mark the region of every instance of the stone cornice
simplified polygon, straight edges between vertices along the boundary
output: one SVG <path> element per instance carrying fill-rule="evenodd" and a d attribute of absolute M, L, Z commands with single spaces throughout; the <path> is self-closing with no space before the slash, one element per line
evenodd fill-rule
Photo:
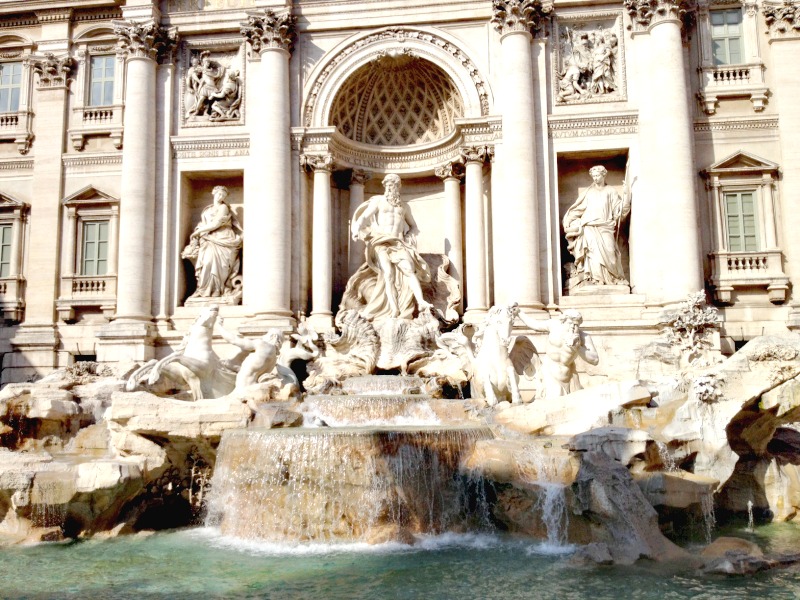
<path fill-rule="evenodd" d="M 72 18 L 73 8 L 54 8 L 56 9 L 38 10 L 35 13 L 39 23 L 57 22 L 68 21 Z"/>
<path fill-rule="evenodd" d="M 129 58 L 149 58 L 155 60 L 160 60 L 170 57 L 177 43 L 177 33 L 175 29 L 169 29 L 162 27 L 151 21 L 142 22 L 126 21 L 113 21 L 114 32 L 118 40 L 118 53 Z"/>
<path fill-rule="evenodd" d="M 773 4 L 763 3 L 762 8 L 766 24 L 768 28 L 767 33 L 774 39 L 800 39 L 800 1 L 796 0 L 784 0 L 783 4 Z"/>
<path fill-rule="evenodd" d="M 19 159 L 13 160 L 6 160 L 0 161 L 0 171 L 11 170 L 33 170 L 33 159 Z"/>
<path fill-rule="evenodd" d="M 553 8 L 553 2 L 549 0 L 492 0 L 492 15 L 491 22 L 495 29 L 502 35 L 518 32 L 528 33 L 534 35 L 539 32 L 545 33 L 547 23 Z"/>
<path fill-rule="evenodd" d="M 70 76 L 74 65 L 74 61 L 70 56 L 57 57 L 52 53 L 46 53 L 43 58 L 33 58 L 29 59 L 32 70 L 39 75 L 39 88 L 45 88 L 68 87 L 72 80 Z"/>
<path fill-rule="evenodd" d="M 62 163 L 65 169 L 69 171 L 82 167 L 109 166 L 122 166 L 122 153 L 117 153 L 108 153 L 88 155 L 65 155 L 62 159 Z"/>
<path fill-rule="evenodd" d="M 694 121 L 694 132 L 719 131 L 743 131 L 757 129 L 777 129 L 779 125 L 778 121 L 778 117 L 759 117 L 747 119 L 723 119 L 712 121 Z"/>
<path fill-rule="evenodd" d="M 241 24 L 241 33 L 245 40 L 250 43 L 253 53 L 260 54 L 271 49 L 278 49 L 291 52 L 296 35 L 296 18 L 289 10 L 277 12 L 266 8 L 263 12 L 256 12 L 248 13 L 248 21 Z"/>
<path fill-rule="evenodd" d="M 634 33 L 646 31 L 652 27 L 662 22 L 673 21 L 681 24 L 686 29 L 693 20 L 697 7 L 695 0 L 623 0 L 623 4 L 631 19 L 629 27 Z"/>
<path fill-rule="evenodd" d="M 249 138 L 235 137 L 237 138 L 207 139 L 209 138 L 197 139 L 177 139 L 173 138 L 172 142 L 173 154 L 173 158 L 179 159 L 194 158 L 202 158 L 232 156 L 247 156 L 249 153 Z"/>

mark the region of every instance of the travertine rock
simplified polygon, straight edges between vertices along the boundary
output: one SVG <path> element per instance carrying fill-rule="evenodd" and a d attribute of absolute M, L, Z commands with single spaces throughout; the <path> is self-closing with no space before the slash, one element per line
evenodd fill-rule
<path fill-rule="evenodd" d="M 528 405 L 514 406 L 497 414 L 494 418 L 496 422 L 523 433 L 557 435 L 575 435 L 593 428 L 608 425 L 608 413 L 635 406 L 645 406 L 650 403 L 651 393 L 636 381 L 610 383 L 582 390 L 554 399 L 540 400 Z"/>
<path fill-rule="evenodd" d="M 648 443 L 652 443 L 652 439 L 646 431 L 611 426 L 593 429 L 577 435 L 570 439 L 567 447 L 572 451 L 582 452 L 589 451 L 599 451 L 624 465 L 629 466 L 635 457 L 644 455 Z"/>

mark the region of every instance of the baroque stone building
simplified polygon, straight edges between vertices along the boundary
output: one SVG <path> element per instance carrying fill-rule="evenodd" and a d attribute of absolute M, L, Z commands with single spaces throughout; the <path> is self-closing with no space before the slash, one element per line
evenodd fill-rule
<path fill-rule="evenodd" d="M 220 304 L 220 314 L 246 336 L 276 325 L 290 330 L 303 315 L 319 330 L 330 328 L 348 279 L 363 261 L 364 245 L 350 236 L 350 222 L 361 203 L 382 191 L 383 175 L 396 172 L 419 229 L 419 252 L 447 255 L 450 273 L 462 286 L 464 320 L 477 319 L 493 304 L 517 302 L 533 320 L 559 309 L 579 309 L 604 358 L 601 372 L 635 370 L 638 349 L 656 336 L 662 309 L 703 288 L 720 308 L 722 352 L 754 336 L 800 328 L 800 145 L 800 81 L 795 64 L 800 52 L 800 3 L 759 0 L 550 0 L 457 0 L 438 4 L 417 0 L 0 0 L 0 282 L 2 382 L 20 380 L 82 359 L 113 363 L 162 356 L 176 345 L 204 305 Z M 608 227 L 595 241 L 613 256 L 600 262 L 613 276 L 598 278 L 574 253 L 589 222 L 580 220 L 593 166 L 605 166 L 610 199 L 619 198 Z"/>

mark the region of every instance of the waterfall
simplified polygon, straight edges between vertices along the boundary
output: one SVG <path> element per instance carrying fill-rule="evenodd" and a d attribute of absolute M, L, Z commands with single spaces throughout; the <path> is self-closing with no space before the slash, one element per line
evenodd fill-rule
<path fill-rule="evenodd" d="M 383 541 L 391 539 L 408 539 L 412 534 L 467 530 L 474 523 L 488 522 L 487 503 L 476 502 L 472 492 L 475 484 L 461 472 L 461 461 L 477 440 L 493 437 L 489 429 L 480 427 L 417 427 L 373 428 L 322 428 L 318 429 L 234 430 L 225 432 L 220 445 L 209 500 L 208 525 L 219 525 L 223 534 L 242 538 L 290 542 L 315 541 Z"/>
<path fill-rule="evenodd" d="M 320 420 L 333 427 L 358 426 L 421 425 L 438 425 L 440 421 L 431 407 L 428 396 L 381 394 L 352 396 L 340 395 L 326 395 L 308 396 L 303 403 L 303 411 L 306 421 Z"/>

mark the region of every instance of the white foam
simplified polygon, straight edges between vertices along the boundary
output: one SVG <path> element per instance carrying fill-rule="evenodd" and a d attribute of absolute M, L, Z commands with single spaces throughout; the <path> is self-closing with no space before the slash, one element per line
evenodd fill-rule
<path fill-rule="evenodd" d="M 544 542 L 540 543 L 488 533 L 456 533 L 450 532 L 437 535 L 425 535 L 417 536 L 413 545 L 396 542 L 387 542 L 379 544 L 370 544 L 363 542 L 348 542 L 328 543 L 316 542 L 296 543 L 247 540 L 225 536 L 217 528 L 205 527 L 188 531 L 185 534 L 215 547 L 256 555 L 269 556 L 285 556 L 289 555 L 306 556 L 341 554 L 392 554 L 422 552 L 433 552 L 455 548 L 478 550 L 487 550 L 503 547 L 523 551 L 530 555 L 559 555 L 568 554 L 574 551 L 575 546 L 558 546 Z"/>

